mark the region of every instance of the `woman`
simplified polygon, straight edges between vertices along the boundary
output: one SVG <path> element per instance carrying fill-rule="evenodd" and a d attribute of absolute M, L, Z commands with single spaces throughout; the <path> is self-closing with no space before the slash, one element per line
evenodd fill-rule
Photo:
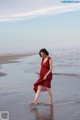
<path fill-rule="evenodd" d="M 53 103 L 52 96 L 51 87 L 52 73 L 52 59 L 49 55 L 48 51 L 45 49 L 41 49 L 39 53 L 40 57 L 42 57 L 41 66 L 38 80 L 36 80 L 38 81 L 34 83 L 34 88 L 33 89 L 35 92 L 36 93 L 34 101 L 33 100 L 32 104 L 38 104 L 38 98 L 40 95 L 41 90 L 43 92 L 47 91 L 48 93 L 49 99 L 49 103 L 47 103 L 52 105 Z"/>

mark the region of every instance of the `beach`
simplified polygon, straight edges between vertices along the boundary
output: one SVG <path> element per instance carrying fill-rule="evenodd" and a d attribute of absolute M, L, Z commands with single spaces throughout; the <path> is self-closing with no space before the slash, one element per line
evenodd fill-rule
<path fill-rule="evenodd" d="M 14 61 L 20 58 L 28 56 L 33 55 L 32 53 L 27 54 L 23 53 L 17 53 L 19 54 L 14 53 L 16 54 L 6 54 L 0 55 L 0 65 L 3 64 L 5 64 L 18 62 L 20 61 Z M 8 75 L 5 73 L 0 72 L 0 77 L 3 76 Z M 1 68 L 2 67 L 0 67 L 0 68 Z"/>
<path fill-rule="evenodd" d="M 26 55 L 25 57 L 20 57 L 16 59 L 10 59 L 11 61 L 10 63 L 8 62 L 1 63 L 1 72 L 7 74 L 7 75 L 0 77 L 0 111 L 8 111 L 10 120 L 80 120 L 80 78 L 79 74 L 80 66 L 79 61 L 78 61 L 80 56 L 76 57 L 78 55 L 76 54 L 75 55 L 75 61 L 73 58 L 75 53 L 78 53 L 75 51 L 61 51 L 61 54 L 60 51 L 53 51 L 51 54 L 51 55 L 54 59 L 53 70 L 53 77 L 51 86 L 53 98 L 53 106 L 48 105 L 44 104 L 48 102 L 48 99 L 47 92 L 42 92 L 39 98 L 39 104 L 37 105 L 30 105 L 29 102 L 32 102 L 34 98 L 35 94 L 33 90 L 33 86 L 34 82 L 38 79 L 39 68 L 39 64 L 41 60 L 41 59 L 37 54 L 35 55 L 29 55 L 31 56 Z M 11 62 L 14 61 L 16 62 Z M 76 61 L 77 59 L 77 63 Z"/>

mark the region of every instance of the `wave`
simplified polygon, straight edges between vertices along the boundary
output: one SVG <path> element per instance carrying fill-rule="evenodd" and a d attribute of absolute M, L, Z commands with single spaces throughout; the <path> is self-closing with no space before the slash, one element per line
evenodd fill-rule
<path fill-rule="evenodd" d="M 52 73 L 52 75 L 59 75 L 70 76 L 76 76 L 80 77 L 80 74 L 76 74 L 66 73 Z M 40 73 L 35 73 L 38 74 Z"/>
<path fill-rule="evenodd" d="M 80 67 L 80 64 L 57 64 L 54 66 L 66 66 L 67 67 L 71 66 L 74 67 L 72 66 L 79 67 Z"/>
<path fill-rule="evenodd" d="M 54 75 L 60 75 L 71 76 L 76 76 L 80 77 L 80 74 L 76 74 L 66 73 L 51 73 Z"/>

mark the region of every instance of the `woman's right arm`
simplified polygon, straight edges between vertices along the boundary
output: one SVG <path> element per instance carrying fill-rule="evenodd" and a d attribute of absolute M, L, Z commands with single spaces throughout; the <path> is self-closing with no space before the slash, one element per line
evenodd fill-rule
<path fill-rule="evenodd" d="M 40 64 L 40 68 L 38 78 L 40 78 L 41 68 L 42 60 L 44 59 L 42 59 Z"/>

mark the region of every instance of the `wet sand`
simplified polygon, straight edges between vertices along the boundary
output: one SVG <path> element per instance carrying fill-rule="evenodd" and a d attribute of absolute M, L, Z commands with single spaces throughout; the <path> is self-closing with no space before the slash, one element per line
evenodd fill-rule
<path fill-rule="evenodd" d="M 54 74 L 54 81 L 53 79 L 52 84 L 53 102 L 53 106 L 47 105 L 44 104 L 48 102 L 48 99 L 47 92 L 41 94 L 39 98 L 39 104 L 37 105 L 30 105 L 29 102 L 31 102 L 33 99 L 35 94 L 32 90 L 32 84 L 34 83 L 31 83 L 31 86 L 28 85 L 26 80 L 25 79 L 23 84 L 23 81 L 21 87 L 20 86 L 20 82 L 18 82 L 18 86 L 14 91 L 13 86 L 11 92 L 10 91 L 6 91 L 6 89 L 1 92 L 0 97 L 0 111 L 8 111 L 10 115 L 10 120 L 44 120 L 80 120 L 80 89 L 79 84 L 80 86 L 80 82 L 79 78 L 74 77 L 66 76 L 65 77 L 60 75 L 56 76 Z M 77 80 L 77 84 L 76 82 Z M 14 87 L 14 84 L 13 85 Z"/>
<path fill-rule="evenodd" d="M 4 64 L 18 62 L 13 60 L 19 59 L 23 57 L 35 55 L 35 52 L 33 55 L 33 53 L 29 53 L 28 55 L 28 53 L 24 54 L 25 53 L 21 54 L 17 53 L 19 54 L 6 54 L 0 55 L 0 64 Z"/>
<path fill-rule="evenodd" d="M 8 75 L 5 73 L 0 72 L 0 77 L 3 76 Z"/>
<path fill-rule="evenodd" d="M 21 61 L 14 61 L 16 60 L 27 56 L 31 56 L 35 54 L 30 54 L 32 53 L 28 54 L 6 54 L 0 55 L 0 65 L 3 64 L 16 63 Z M 8 75 L 6 73 L 0 72 L 0 77 L 3 76 Z M 0 68 L 1 70 L 1 66 Z"/>

